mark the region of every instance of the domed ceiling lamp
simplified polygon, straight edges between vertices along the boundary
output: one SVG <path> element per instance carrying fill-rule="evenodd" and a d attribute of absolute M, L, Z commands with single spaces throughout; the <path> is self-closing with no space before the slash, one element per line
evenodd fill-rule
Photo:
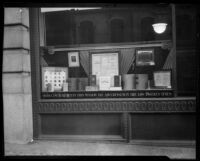
<path fill-rule="evenodd" d="M 156 23 L 152 24 L 154 30 L 157 34 L 161 34 L 165 32 L 167 28 L 167 24 L 168 26 L 166 18 L 167 17 L 163 14 L 158 14 L 158 15 L 155 20 L 155 22 Z"/>
<path fill-rule="evenodd" d="M 167 23 L 156 23 L 152 25 L 154 30 L 157 34 L 161 34 L 165 32 L 167 25 Z"/>

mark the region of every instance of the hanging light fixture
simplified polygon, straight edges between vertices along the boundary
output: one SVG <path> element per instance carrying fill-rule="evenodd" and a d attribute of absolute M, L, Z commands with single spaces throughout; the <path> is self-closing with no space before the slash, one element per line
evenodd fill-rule
<path fill-rule="evenodd" d="M 155 14 L 157 15 L 155 19 L 155 23 L 153 24 L 152 25 L 152 26 L 154 30 L 157 34 L 161 34 L 165 32 L 168 24 L 167 23 L 167 16 L 165 12 L 161 10 L 160 10 Z"/>
<path fill-rule="evenodd" d="M 155 32 L 159 34 L 162 34 L 164 31 L 165 33 L 165 31 L 167 27 L 167 23 L 156 23 L 152 25 Z"/>

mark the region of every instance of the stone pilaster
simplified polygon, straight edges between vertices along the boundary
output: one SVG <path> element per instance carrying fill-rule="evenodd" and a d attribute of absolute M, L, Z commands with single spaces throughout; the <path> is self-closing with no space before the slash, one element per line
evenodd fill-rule
<path fill-rule="evenodd" d="M 33 136 L 32 105 L 32 95 L 31 82 L 30 47 L 29 24 L 29 8 L 4 8 L 4 30 L 3 53 L 3 72 L 2 77 L 3 99 L 4 125 L 4 139 L 6 143 L 26 143 L 32 140 Z"/>

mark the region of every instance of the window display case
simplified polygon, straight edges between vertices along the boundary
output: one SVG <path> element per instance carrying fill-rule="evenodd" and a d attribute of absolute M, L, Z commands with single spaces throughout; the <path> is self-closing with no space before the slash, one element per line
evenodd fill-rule
<path fill-rule="evenodd" d="M 47 70 L 46 66 L 53 69 L 65 68 L 67 71 L 65 77 L 63 77 L 62 84 L 52 85 L 48 81 L 46 85 L 43 78 L 41 97 L 45 99 L 68 98 L 101 98 L 158 97 L 174 97 L 174 92 L 172 86 L 172 73 L 162 73 L 165 64 L 172 64 L 172 60 L 170 59 L 173 55 L 171 47 L 165 48 L 166 44 L 171 44 L 171 33 L 168 27 L 163 37 L 152 36 L 147 39 L 143 36 L 150 34 L 145 34 L 146 30 L 142 31 L 136 33 L 134 23 L 140 23 L 144 26 L 144 22 L 145 17 L 135 18 L 133 16 L 135 12 L 133 8 L 110 8 L 110 10 L 104 8 L 87 11 L 83 10 L 77 10 L 72 13 L 69 11 L 52 12 L 43 14 L 44 30 L 40 37 L 43 43 L 40 47 L 41 65 L 42 71 Z M 160 9 L 156 8 L 148 8 L 148 13 L 155 12 Z M 166 17 L 170 15 L 170 11 L 168 7 L 164 7 Z M 143 15 L 144 8 L 141 7 L 140 14 Z M 41 76 L 45 78 L 47 74 L 43 72 Z M 52 25 L 53 22 L 57 22 L 58 26 Z M 152 19 L 157 17 L 151 13 Z M 147 25 L 151 27 L 153 33 L 153 28 L 150 23 Z M 61 22 L 62 18 L 67 20 Z M 135 38 L 133 36 L 131 33 L 135 33 Z M 145 21 L 147 23 L 153 22 L 151 21 Z M 94 19 L 90 19 L 92 15 Z M 141 32 L 142 36 L 138 35 Z"/>
<path fill-rule="evenodd" d="M 65 51 L 65 49 L 56 48 L 59 50 L 63 50 L 62 54 L 55 49 L 53 58 L 51 60 L 56 60 L 53 67 L 51 65 L 48 67 L 42 67 L 42 78 L 43 84 L 41 97 L 45 99 L 68 98 L 119 98 L 160 97 L 174 97 L 174 92 L 172 88 L 172 77 L 171 70 L 164 70 L 162 69 L 169 54 L 169 50 L 163 49 L 160 47 L 141 47 L 137 44 L 135 48 L 126 48 L 111 50 L 97 50 L 93 51 L 87 50 L 80 50 L 75 52 L 71 51 Z M 51 55 L 47 53 L 42 55 L 44 64 L 50 64 L 50 60 Z M 79 65 L 71 65 L 72 61 L 72 56 L 74 56 L 74 63 Z M 50 81 L 54 81 L 52 86 Z M 58 77 L 62 75 L 62 78 Z M 52 73 L 52 76 L 49 74 Z"/>
<path fill-rule="evenodd" d="M 137 139 L 151 140 L 167 140 L 195 138 L 195 121 L 196 97 L 181 98 L 177 96 L 176 77 L 182 82 L 187 78 L 181 79 L 180 75 L 185 75 L 185 70 L 192 74 L 193 70 L 186 69 L 191 65 L 193 61 L 186 61 L 182 64 L 178 65 L 183 73 L 176 76 L 176 53 L 177 55 L 175 32 L 175 6 L 163 5 L 146 5 L 138 6 L 135 4 L 131 7 L 124 8 L 112 7 L 103 7 L 102 9 L 80 10 L 70 10 L 43 13 L 39 14 L 39 9 L 31 8 L 30 16 L 33 17 L 31 23 L 31 34 L 33 38 L 31 47 L 32 65 L 33 101 L 34 137 L 40 139 L 45 138 L 81 140 L 106 140 L 131 142 Z M 49 68 L 61 68 L 66 69 L 66 82 L 62 83 L 63 87 L 53 91 L 46 83 L 45 90 L 42 89 L 42 74 L 42 69 Z M 159 13 L 167 14 L 168 20 L 168 24 L 165 32 L 161 34 L 156 34 L 153 30 L 152 24 Z M 43 16 L 43 27 L 39 27 L 38 17 Z M 183 84 L 185 87 L 192 82 L 192 78 L 188 83 Z M 71 62 L 76 62 L 77 66 L 70 65 Z M 191 129 L 184 133 L 179 132 L 186 129 Z M 155 135 L 155 128 L 157 132 Z"/>

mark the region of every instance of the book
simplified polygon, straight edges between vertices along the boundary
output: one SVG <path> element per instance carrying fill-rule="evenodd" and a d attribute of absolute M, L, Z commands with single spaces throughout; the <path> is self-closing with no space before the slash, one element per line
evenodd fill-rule
<path fill-rule="evenodd" d="M 96 86 L 96 75 L 90 75 L 89 78 L 89 85 L 92 86 Z"/>
<path fill-rule="evenodd" d="M 98 86 L 86 86 L 85 89 L 85 91 L 98 91 Z"/>
<path fill-rule="evenodd" d="M 114 87 L 121 87 L 121 76 L 119 75 L 114 75 Z"/>
<path fill-rule="evenodd" d="M 110 87 L 110 90 L 115 91 L 122 90 L 122 87 Z"/>
<path fill-rule="evenodd" d="M 63 92 L 69 91 L 68 90 L 68 82 L 64 82 L 63 85 Z"/>
<path fill-rule="evenodd" d="M 88 86 L 88 78 L 79 78 L 78 85 L 78 90 L 80 91 L 84 91 L 86 86 Z"/>
<path fill-rule="evenodd" d="M 68 89 L 70 91 L 77 91 L 77 83 L 76 78 L 69 78 L 68 81 L 69 81 L 68 84 L 69 82 Z"/>

